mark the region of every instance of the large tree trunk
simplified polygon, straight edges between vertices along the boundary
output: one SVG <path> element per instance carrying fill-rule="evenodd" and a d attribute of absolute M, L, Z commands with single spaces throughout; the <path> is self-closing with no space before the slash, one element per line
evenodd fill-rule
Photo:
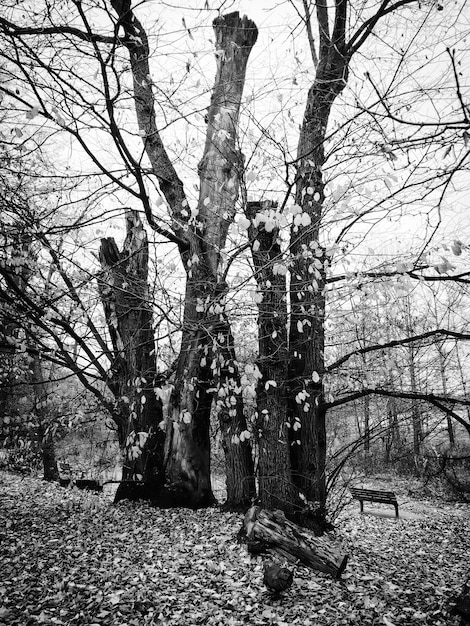
<path fill-rule="evenodd" d="M 266 202 L 262 203 L 250 202 L 246 208 L 246 214 L 251 223 L 248 230 L 258 290 L 258 338 L 259 350 L 258 367 L 260 374 L 257 387 L 257 419 L 256 424 L 259 452 L 259 498 L 263 507 L 270 509 L 280 509 L 292 517 L 303 508 L 297 489 L 292 480 L 290 457 L 289 451 L 291 440 L 286 417 L 288 396 L 286 386 L 288 360 L 287 337 L 287 320 L 286 275 L 287 269 L 282 262 L 282 253 L 279 241 L 279 229 L 276 225 L 275 206 Z M 298 425 L 294 424 L 291 429 L 295 433 Z"/>
<path fill-rule="evenodd" d="M 210 352 L 212 347 L 213 315 L 211 308 L 218 305 L 221 278 L 220 253 L 224 246 L 229 226 L 234 218 L 242 160 L 237 148 L 236 135 L 247 61 L 257 37 L 256 25 L 236 12 L 214 19 L 216 42 L 217 74 L 207 118 L 208 122 L 204 154 L 199 166 L 200 182 L 200 196 L 195 212 L 189 210 L 182 183 L 164 147 L 158 130 L 152 86 L 148 78 L 150 74 L 148 38 L 142 25 L 132 10 L 129 0 L 110 0 L 124 31 L 123 42 L 129 52 L 133 77 L 135 110 L 146 153 L 170 211 L 172 233 L 162 229 L 154 220 L 145 196 L 143 200 L 149 224 L 178 245 L 187 276 L 181 348 L 177 366 L 175 385 L 170 400 L 168 438 L 166 444 L 166 475 L 173 488 L 173 505 L 205 506 L 213 502 L 210 480 L 210 452 L 209 427 L 214 377 L 212 365 L 214 357 Z M 251 468 L 246 464 L 239 470 L 248 476 Z M 234 445 L 226 437 L 227 446 Z"/>
<path fill-rule="evenodd" d="M 209 429 L 212 395 L 207 389 L 213 385 L 219 357 L 223 362 L 228 355 L 226 349 L 219 351 L 215 340 L 218 327 L 223 323 L 225 336 L 231 334 L 223 310 L 223 297 L 226 287 L 221 278 L 221 251 L 224 247 L 228 229 L 234 218 L 242 159 L 236 145 L 236 131 L 248 57 L 257 37 L 257 30 L 254 23 L 235 12 L 214 20 L 217 52 L 217 73 L 207 119 L 208 123 L 205 150 L 199 165 L 200 191 L 195 229 L 188 232 L 190 247 L 185 264 L 187 272 L 183 334 L 175 381 L 175 387 L 171 399 L 172 438 L 170 444 L 167 471 L 171 481 L 179 484 L 192 506 L 205 506 L 213 501 L 210 483 L 210 452 Z M 243 414 L 237 410 L 230 425 L 222 418 L 223 434 L 227 455 L 228 487 L 235 486 L 235 479 L 240 478 L 247 488 L 237 493 L 233 490 L 228 495 L 232 504 L 239 496 L 244 502 L 252 484 L 252 470 L 249 453 L 241 454 L 231 446 L 237 445 L 228 432 L 236 433 L 243 421 Z"/>
<path fill-rule="evenodd" d="M 329 260 L 320 242 L 320 234 L 324 196 L 324 185 L 322 171 L 325 161 L 325 150 L 324 145 L 330 112 L 334 101 L 346 84 L 349 59 L 346 52 L 345 37 L 346 13 L 347 0 L 337 0 L 333 32 L 331 37 L 327 5 L 322 2 L 317 3 L 317 13 L 320 35 L 319 59 L 314 82 L 310 88 L 299 139 L 297 161 L 296 205 L 302 209 L 302 219 L 295 220 L 292 228 L 290 250 L 291 258 L 289 360 L 290 364 L 289 371 L 290 421 L 300 423 L 300 445 L 292 447 L 292 464 L 297 485 L 309 500 L 317 502 L 320 518 L 323 517 L 326 498 L 326 435 L 323 382 L 324 368 L 324 333 L 326 272 Z"/>
<path fill-rule="evenodd" d="M 100 250 L 102 273 L 99 279 L 100 294 L 114 351 L 114 361 L 110 374 L 109 386 L 113 389 L 120 410 L 113 416 L 117 421 L 119 441 L 124 453 L 123 479 L 129 481 L 143 481 L 148 488 L 149 497 L 156 497 L 164 482 L 163 460 L 165 434 L 161 427 L 163 417 L 162 406 L 154 391 L 156 384 L 156 366 L 154 352 L 153 317 L 148 290 L 148 244 L 147 235 L 137 212 L 126 209 L 126 224 L 127 236 L 120 252 L 113 238 L 102 239 Z"/>

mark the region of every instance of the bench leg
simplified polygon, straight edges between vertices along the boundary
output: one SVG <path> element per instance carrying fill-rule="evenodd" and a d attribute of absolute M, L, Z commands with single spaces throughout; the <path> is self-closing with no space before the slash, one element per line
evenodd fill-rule
<path fill-rule="evenodd" d="M 394 504 L 395 508 L 396 518 L 399 518 L 398 505 L 399 504 Z"/>
<path fill-rule="evenodd" d="M 360 513 L 363 513 L 363 500 L 360 500 Z"/>

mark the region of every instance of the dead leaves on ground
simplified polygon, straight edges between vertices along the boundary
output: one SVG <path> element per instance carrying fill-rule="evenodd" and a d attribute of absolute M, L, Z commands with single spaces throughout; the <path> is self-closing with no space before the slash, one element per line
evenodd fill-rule
<path fill-rule="evenodd" d="M 180 509 L 164 511 L 149 507 L 123 503 L 115 508 L 105 496 L 68 490 L 34 479 L 2 474 L 0 478 L 0 623 L 14 626 L 53 625 L 101 626 L 204 625 L 327 625 L 402 626 L 452 624 L 447 612 L 448 598 L 460 588 L 468 573 L 467 557 L 470 540 L 470 507 L 458 517 L 434 510 L 424 519 L 397 521 L 370 516 L 359 516 L 354 506 L 345 509 L 336 535 L 352 556 L 342 582 L 304 568 L 297 568 L 293 588 L 277 600 L 264 591 L 262 561 L 249 557 L 244 546 L 235 541 L 242 517 L 213 509 L 194 511 Z"/>

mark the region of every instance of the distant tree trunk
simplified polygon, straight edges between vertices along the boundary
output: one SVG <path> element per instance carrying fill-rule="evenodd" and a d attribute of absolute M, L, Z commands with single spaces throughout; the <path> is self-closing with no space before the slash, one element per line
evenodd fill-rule
<path fill-rule="evenodd" d="M 463 391 L 464 392 L 464 396 L 468 395 L 468 382 L 465 370 L 463 366 L 459 348 L 459 344 L 457 342 L 456 347 L 456 355 L 459 372 L 461 382 Z M 468 421 L 470 424 L 470 406 L 467 406 L 466 409 Z"/>
<path fill-rule="evenodd" d="M 364 400 L 364 451 L 368 454 L 370 451 L 370 397 L 365 395 Z"/>
<path fill-rule="evenodd" d="M 419 469 L 421 453 L 421 446 L 423 437 L 422 430 L 422 421 L 420 407 L 418 401 L 414 399 L 411 402 L 413 441 L 413 452 L 415 460 L 415 466 Z M 408 365 L 410 380 L 410 387 L 413 394 L 418 394 L 418 384 L 416 374 L 416 366 L 417 350 L 412 342 L 408 346 Z M 410 301 L 408 297 L 406 300 L 405 323 L 408 335 L 412 335 L 415 330 L 410 308 Z"/>
<path fill-rule="evenodd" d="M 15 378 L 14 369 L 15 350 L 11 342 L 15 328 L 10 324 L 5 324 L 0 320 L 0 340 L 2 343 L 2 347 L 0 350 L 0 370 L 2 374 L 0 385 L 0 418 L 3 418 L 7 413 L 11 401 L 12 391 L 12 387 Z"/>
<path fill-rule="evenodd" d="M 33 356 L 31 381 L 34 400 L 34 412 L 39 425 L 38 430 L 39 443 L 41 448 L 43 468 L 43 479 L 49 481 L 56 481 L 59 477 L 55 449 L 53 422 L 48 414 L 47 405 L 48 394 L 41 361 L 38 355 Z"/>
<path fill-rule="evenodd" d="M 392 460 L 392 452 L 399 444 L 400 438 L 398 418 L 395 398 L 391 397 L 387 399 L 387 409 L 388 425 L 385 448 L 385 462 L 388 463 Z"/>
<path fill-rule="evenodd" d="M 447 383 L 445 367 L 445 360 L 446 360 L 442 345 L 438 343 L 435 345 L 439 355 L 439 360 L 440 372 L 442 384 L 442 391 L 444 396 L 448 395 L 447 394 Z M 455 443 L 455 438 L 453 425 L 452 418 L 448 415 L 446 416 L 447 424 L 447 430 L 450 444 L 452 447 Z"/>
<path fill-rule="evenodd" d="M 126 209 L 126 224 L 127 236 L 120 252 L 113 238 L 102 239 L 100 250 L 102 273 L 99 279 L 99 288 L 109 332 L 114 351 L 114 361 L 110 374 L 110 385 L 113 389 L 120 409 L 114 416 L 117 421 L 119 441 L 124 452 L 123 479 L 144 481 L 149 487 L 149 492 L 154 498 L 164 484 L 164 472 L 163 467 L 165 434 L 161 426 L 163 417 L 162 406 L 154 391 L 156 384 L 156 367 L 154 351 L 153 317 L 148 290 L 148 243 L 147 236 L 137 211 Z"/>
<path fill-rule="evenodd" d="M 269 509 L 279 509 L 292 516 L 303 507 L 296 487 L 292 479 L 289 444 L 294 443 L 300 423 L 289 424 L 287 420 L 287 392 L 286 383 L 288 367 L 286 273 L 275 268 L 275 263 L 282 263 L 282 254 L 279 242 L 279 231 L 277 227 L 266 229 L 265 224 L 274 208 L 273 204 L 250 202 L 246 209 L 246 214 L 251 222 L 248 232 L 258 288 L 258 336 L 259 352 L 258 365 L 260 376 L 257 387 L 257 417 L 256 424 L 259 452 L 259 496 L 262 506 Z M 257 215 L 264 216 L 264 220 L 255 220 Z M 253 224 L 259 222 L 258 227 Z"/>
<path fill-rule="evenodd" d="M 420 408 L 417 400 L 411 400 L 413 434 L 413 451 L 416 459 L 419 459 L 421 452 L 421 446 L 423 437 L 422 430 L 422 421 Z M 410 374 L 411 390 L 413 393 L 417 393 L 417 384 L 413 350 L 411 347 L 410 354 L 410 363 L 409 361 Z"/>

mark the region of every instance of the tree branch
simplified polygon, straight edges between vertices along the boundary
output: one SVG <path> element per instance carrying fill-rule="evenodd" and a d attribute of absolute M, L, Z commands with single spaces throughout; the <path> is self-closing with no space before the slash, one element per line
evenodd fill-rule
<path fill-rule="evenodd" d="M 314 38 L 311 23 L 311 15 L 309 6 L 307 0 L 303 0 L 303 5 L 304 9 L 305 17 L 304 21 L 306 26 L 308 40 L 311 54 L 314 67 L 317 69 L 318 65 L 318 58 L 315 46 Z"/>
<path fill-rule="evenodd" d="M 153 172 L 157 178 L 161 190 L 169 206 L 172 219 L 172 229 L 180 248 L 187 249 L 188 245 L 185 228 L 189 217 L 189 211 L 185 210 L 188 205 L 182 182 L 179 178 L 164 146 L 156 124 L 156 115 L 149 63 L 149 47 L 147 34 L 143 26 L 132 11 L 130 0 L 111 0 L 111 4 L 119 17 L 119 23 L 124 30 L 125 37 L 121 40 L 129 52 L 133 81 L 135 110 L 140 131 L 143 136 L 144 148 L 151 164 Z"/>
<path fill-rule="evenodd" d="M 438 396 L 434 394 L 415 393 L 411 392 L 387 390 L 377 388 L 373 389 L 367 388 L 329 402 L 325 402 L 324 406 L 326 410 L 336 407 L 344 405 L 369 395 L 374 395 L 413 400 L 420 400 L 432 403 L 443 403 L 447 402 L 464 406 L 470 406 L 470 399 L 466 399 L 453 397 Z"/>
<path fill-rule="evenodd" d="M 354 54 L 364 43 L 372 32 L 374 27 L 381 18 L 390 13 L 403 6 L 416 2 L 418 0 L 400 0 L 389 6 L 390 0 L 384 0 L 375 14 L 361 25 L 351 38 L 347 46 L 349 56 L 350 55 Z"/>
<path fill-rule="evenodd" d="M 331 42 L 330 37 L 329 30 L 328 5 L 326 0 L 316 0 L 316 8 L 320 43 L 319 56 L 319 60 L 326 59 Z"/>
<path fill-rule="evenodd" d="M 34 28 L 20 27 L 4 18 L 0 17 L 0 26 L 6 35 L 11 37 L 26 36 L 35 36 L 39 35 L 43 36 L 54 35 L 69 35 L 88 42 L 98 42 L 112 45 L 116 45 L 117 41 L 114 36 L 107 36 L 95 33 L 84 32 L 77 28 L 66 25 Z"/>
<path fill-rule="evenodd" d="M 330 372 L 336 369 L 351 358 L 356 355 L 364 354 L 375 351 L 382 350 L 423 340 L 434 336 L 441 335 L 445 337 L 449 337 L 455 339 L 466 340 L 470 340 L 470 334 L 460 333 L 444 329 L 436 329 L 438 330 L 429 331 L 409 337 L 397 340 L 393 340 L 383 344 L 370 346 L 356 350 L 345 355 L 330 365 L 325 368 L 325 372 Z"/>

